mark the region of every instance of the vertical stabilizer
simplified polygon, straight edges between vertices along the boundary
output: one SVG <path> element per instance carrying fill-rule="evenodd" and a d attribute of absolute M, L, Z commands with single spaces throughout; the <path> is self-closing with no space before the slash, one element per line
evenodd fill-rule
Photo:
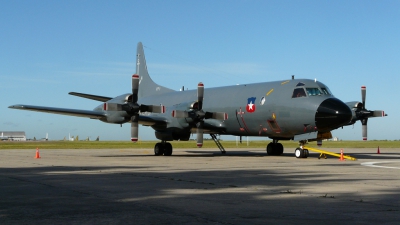
<path fill-rule="evenodd" d="M 150 77 L 147 68 L 144 52 L 143 46 L 141 42 L 139 42 L 137 46 L 137 50 L 136 69 L 136 74 L 140 75 L 139 82 L 139 87 L 138 98 L 143 97 L 162 94 L 170 92 L 173 92 L 174 90 L 161 86 L 155 83 Z"/>

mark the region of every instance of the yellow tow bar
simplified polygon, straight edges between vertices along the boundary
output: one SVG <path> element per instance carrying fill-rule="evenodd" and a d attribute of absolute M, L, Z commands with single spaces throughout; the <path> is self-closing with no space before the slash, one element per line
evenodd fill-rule
<path fill-rule="evenodd" d="M 309 149 L 307 150 L 312 151 L 320 153 L 319 160 L 322 156 L 323 157 L 326 159 L 326 155 L 330 155 L 333 156 L 340 158 L 341 156 L 341 154 L 330 152 L 325 150 L 315 149 L 317 148 L 304 147 L 304 149 Z M 348 155 L 343 155 L 344 160 L 345 159 L 347 159 L 351 160 L 356 161 L 357 159 Z"/>

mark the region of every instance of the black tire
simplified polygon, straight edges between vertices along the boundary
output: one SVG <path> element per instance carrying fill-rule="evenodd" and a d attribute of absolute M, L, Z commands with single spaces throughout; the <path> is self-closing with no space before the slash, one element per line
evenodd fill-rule
<path fill-rule="evenodd" d="M 159 156 L 164 154 L 164 149 L 162 143 L 157 143 L 154 148 L 154 152 L 155 156 Z"/>
<path fill-rule="evenodd" d="M 284 148 L 282 144 L 281 143 L 277 143 L 276 146 L 276 154 L 278 155 L 282 155 L 284 151 Z"/>
<path fill-rule="evenodd" d="M 303 158 L 307 158 L 309 155 L 309 151 L 306 149 L 304 149 L 304 154 Z"/>
<path fill-rule="evenodd" d="M 164 156 L 171 156 L 173 151 L 173 149 L 171 143 L 167 143 L 169 142 L 165 143 L 164 148 Z"/>
<path fill-rule="evenodd" d="M 268 144 L 266 150 L 268 155 L 274 155 L 275 151 L 274 150 L 274 145 L 272 142 Z"/>

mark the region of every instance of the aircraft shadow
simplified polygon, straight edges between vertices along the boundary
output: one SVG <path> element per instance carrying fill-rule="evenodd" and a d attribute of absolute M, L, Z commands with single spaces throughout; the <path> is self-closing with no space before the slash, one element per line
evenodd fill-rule
<path fill-rule="evenodd" d="M 188 150 L 190 151 L 185 151 L 185 154 L 180 153 L 174 153 L 170 156 L 166 156 L 169 157 L 175 157 L 192 158 L 211 157 L 294 157 L 294 153 L 283 153 L 282 155 L 278 156 L 271 156 L 266 153 L 246 151 L 228 151 L 224 154 L 219 151 L 212 152 L 208 151 L 207 152 L 203 151 L 198 151 Z M 112 157 L 110 158 L 119 157 L 167 157 L 165 156 L 155 156 L 155 155 L 151 153 L 149 154 L 136 154 L 114 155 L 106 155 L 96 156 L 99 157 Z"/>

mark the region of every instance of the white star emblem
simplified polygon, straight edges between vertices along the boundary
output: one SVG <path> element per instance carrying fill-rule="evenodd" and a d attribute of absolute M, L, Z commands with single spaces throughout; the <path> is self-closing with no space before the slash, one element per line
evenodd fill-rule
<path fill-rule="evenodd" d="M 251 101 L 248 105 L 249 106 L 249 110 L 252 110 L 253 108 L 254 103 L 253 105 Z"/>

